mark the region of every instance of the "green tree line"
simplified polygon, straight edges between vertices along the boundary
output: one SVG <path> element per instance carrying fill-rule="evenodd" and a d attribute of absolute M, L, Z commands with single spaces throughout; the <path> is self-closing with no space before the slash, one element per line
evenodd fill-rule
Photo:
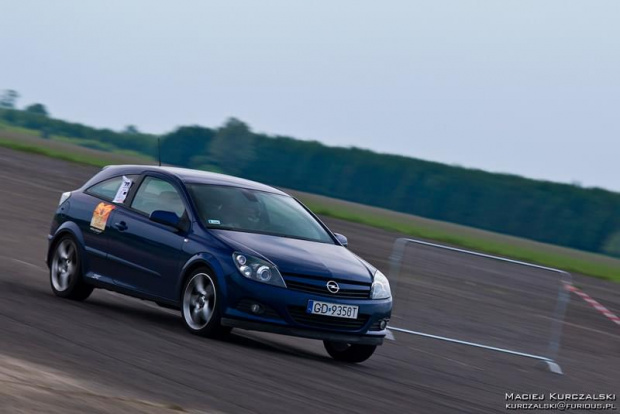
<path fill-rule="evenodd" d="M 25 110 L 7 109 L 0 109 L 0 120 L 10 125 L 39 131 L 42 138 L 47 138 L 52 135 L 84 140 L 79 144 L 92 148 L 106 150 L 130 150 L 152 156 L 156 155 L 157 149 L 157 139 L 152 135 L 139 133 L 132 125 L 122 132 L 117 132 L 110 129 L 99 129 L 76 123 L 50 118 L 44 106 L 40 104 L 29 105 Z"/>
<path fill-rule="evenodd" d="M 380 154 L 357 148 L 330 147 L 317 142 L 255 133 L 244 123 L 234 118 L 220 127 L 183 126 L 161 137 L 161 156 L 164 163 L 237 175 L 269 184 L 328 196 L 450 222 L 589 251 L 620 256 L 620 194 L 600 189 L 528 179 L 513 175 L 491 173 L 396 155 Z M 157 143 L 155 137 L 130 131 L 116 132 L 53 119 L 39 113 L 0 108 L 0 120 L 13 125 L 65 136 L 82 138 L 105 143 L 116 149 L 129 149 L 156 157 Z"/>

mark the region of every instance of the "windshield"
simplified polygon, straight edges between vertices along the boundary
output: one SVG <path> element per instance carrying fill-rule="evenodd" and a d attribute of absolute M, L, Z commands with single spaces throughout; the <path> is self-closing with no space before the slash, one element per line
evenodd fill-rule
<path fill-rule="evenodd" d="M 207 228 L 241 231 L 281 236 L 328 243 L 334 243 L 327 231 L 293 198 L 288 196 L 243 188 L 201 184 L 189 184 L 187 186 L 196 205 L 201 220 Z"/>

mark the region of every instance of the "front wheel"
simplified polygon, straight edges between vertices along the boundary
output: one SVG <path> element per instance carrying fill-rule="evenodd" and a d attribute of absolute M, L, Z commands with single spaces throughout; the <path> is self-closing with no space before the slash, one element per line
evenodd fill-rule
<path fill-rule="evenodd" d="M 350 363 L 359 363 L 366 360 L 372 356 L 376 349 L 376 345 L 371 345 L 351 344 L 340 342 L 324 341 L 324 346 L 329 355 L 335 360 Z"/>
<path fill-rule="evenodd" d="M 217 337 L 230 332 L 230 328 L 224 327 L 220 325 L 221 315 L 220 317 L 218 290 L 215 278 L 203 269 L 200 269 L 193 272 L 188 278 L 183 291 L 182 304 L 182 313 L 184 324 L 189 331 L 194 334 L 206 337 Z"/>
<path fill-rule="evenodd" d="M 83 279 L 82 274 L 81 262 L 78 249 L 74 240 L 69 236 L 65 236 L 56 243 L 50 266 L 50 280 L 53 293 L 58 296 L 69 299 L 81 301 L 89 297 L 93 290 L 93 286 L 86 284 Z"/>

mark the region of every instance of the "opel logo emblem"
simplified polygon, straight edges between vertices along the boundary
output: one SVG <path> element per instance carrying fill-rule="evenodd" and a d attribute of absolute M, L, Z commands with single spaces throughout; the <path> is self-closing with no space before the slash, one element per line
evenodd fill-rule
<path fill-rule="evenodd" d="M 337 282 L 333 281 L 328 281 L 326 285 L 328 291 L 331 293 L 335 294 L 339 292 L 340 288 Z"/>

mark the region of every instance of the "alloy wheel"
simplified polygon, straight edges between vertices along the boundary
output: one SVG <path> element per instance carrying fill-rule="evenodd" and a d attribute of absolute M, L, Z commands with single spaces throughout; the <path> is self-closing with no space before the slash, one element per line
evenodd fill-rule
<path fill-rule="evenodd" d="M 216 293 L 214 284 L 210 276 L 205 273 L 197 273 L 187 284 L 183 298 L 183 316 L 189 327 L 195 330 L 203 329 L 210 321 L 214 313 L 216 301 Z"/>
<path fill-rule="evenodd" d="M 62 292 L 68 289 L 71 283 L 76 276 L 77 264 L 77 252 L 75 244 L 70 239 L 65 239 L 60 242 L 57 247 L 54 255 L 51 267 L 51 279 L 53 286 L 57 291 Z"/>

